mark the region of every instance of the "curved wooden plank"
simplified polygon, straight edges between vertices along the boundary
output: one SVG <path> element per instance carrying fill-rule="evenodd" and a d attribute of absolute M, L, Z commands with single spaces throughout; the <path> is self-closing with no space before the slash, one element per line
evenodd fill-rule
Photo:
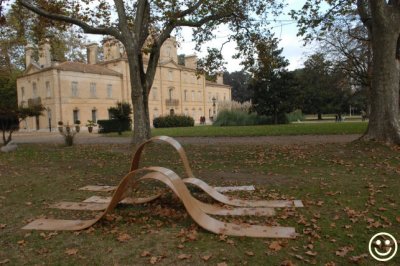
<path fill-rule="evenodd" d="M 181 200 L 192 219 L 203 228 L 214 233 L 236 236 L 287 238 L 291 238 L 295 237 L 295 232 L 293 227 L 272 227 L 252 225 L 243 224 L 239 225 L 229 223 L 225 223 L 215 219 L 205 213 L 200 207 L 197 200 L 192 197 L 186 186 L 176 173 L 168 169 L 160 167 L 150 167 L 131 172 L 125 176 L 118 186 L 106 210 L 94 219 L 88 220 L 67 220 L 45 219 L 39 219 L 32 222 L 23 228 L 30 230 L 34 229 L 39 230 L 82 230 L 91 226 L 103 218 L 106 214 L 111 213 L 116 206 L 121 200 L 127 190 L 138 185 L 138 183 L 146 179 L 151 179 L 160 181 L 167 185 Z M 139 179 L 135 178 L 135 174 L 152 171 Z"/>
<path fill-rule="evenodd" d="M 190 167 L 188 158 L 183 148 L 178 141 L 170 137 L 166 136 L 156 136 L 144 142 L 137 148 L 132 160 L 131 167 L 131 171 L 138 169 L 140 161 L 141 155 L 146 145 L 150 143 L 160 141 L 168 144 L 172 146 L 178 153 L 183 164 L 184 169 L 186 174 L 189 177 L 182 180 L 186 183 L 189 183 L 198 187 L 211 197 L 217 201 L 227 205 L 235 206 L 240 207 L 303 207 L 302 203 L 298 200 L 294 201 L 288 200 L 243 200 L 225 196 L 225 195 L 217 191 L 214 187 L 210 186 L 203 181 L 195 177 Z"/>

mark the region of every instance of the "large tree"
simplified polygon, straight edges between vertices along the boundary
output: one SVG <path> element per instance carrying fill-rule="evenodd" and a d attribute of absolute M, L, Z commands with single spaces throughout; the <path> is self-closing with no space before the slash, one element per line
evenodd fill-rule
<path fill-rule="evenodd" d="M 285 113 L 291 112 L 294 108 L 294 103 L 296 99 L 296 88 L 297 88 L 293 74 L 287 71 L 286 68 L 289 64 L 288 60 L 281 55 L 283 49 L 278 47 L 278 39 L 271 37 L 263 39 L 259 39 L 256 43 L 257 55 L 257 59 L 255 63 L 247 66 L 245 61 L 245 67 L 249 70 L 252 75 L 252 78 L 249 85 L 250 90 L 253 91 L 253 95 L 252 99 L 254 107 L 258 114 L 272 117 L 272 122 L 276 124 L 281 123 L 286 123 L 286 118 Z"/>
<path fill-rule="evenodd" d="M 224 84 L 230 85 L 232 88 L 232 100 L 240 102 L 245 102 L 251 100 L 253 93 L 249 88 L 249 82 L 251 77 L 250 74 L 245 71 L 236 71 L 231 73 L 227 72 L 224 72 L 223 77 Z"/>
<path fill-rule="evenodd" d="M 281 5 L 273 0 L 264 1 L 258 0 L 161 0 L 152 1 L 146 0 L 129 1 L 119 0 L 109 1 L 99 0 L 94 2 L 88 1 L 45 1 L 37 0 L 33 1 L 17 0 L 26 8 L 42 16 L 52 20 L 62 21 L 80 26 L 85 33 L 107 35 L 113 36 L 123 44 L 127 54 L 130 74 L 132 102 L 134 110 L 134 127 L 133 142 L 136 144 L 150 137 L 150 124 L 148 102 L 148 97 L 153 83 L 162 45 L 171 35 L 173 31 L 182 27 L 194 27 L 194 39 L 200 43 L 213 38 L 212 32 L 219 24 L 226 24 L 234 33 L 231 38 L 242 42 L 253 29 L 260 29 L 267 15 L 268 9 L 274 10 Z M 143 52 L 149 55 L 148 64 L 144 67 Z"/>
<path fill-rule="evenodd" d="M 318 115 L 318 119 L 321 120 L 324 113 L 335 113 L 340 114 L 348 109 L 351 92 L 351 88 L 348 77 L 344 73 L 341 67 L 326 59 L 326 55 L 318 51 L 317 53 L 310 55 L 305 62 L 303 69 L 296 71 L 296 77 L 301 88 L 301 101 L 302 109 L 305 113 Z"/>
<path fill-rule="evenodd" d="M 300 33 L 310 37 L 317 35 L 330 30 L 332 25 L 335 20 L 357 13 L 359 19 L 368 31 L 369 38 L 371 42 L 372 57 L 371 94 L 371 110 L 369 123 L 367 131 L 364 136 L 364 139 L 368 140 L 372 139 L 392 143 L 400 144 L 399 100 L 400 68 L 400 0 L 359 0 L 355 1 L 345 0 L 322 1 L 318 0 L 307 0 L 301 11 L 294 12 L 294 17 L 298 19 L 298 23 L 300 27 Z"/>

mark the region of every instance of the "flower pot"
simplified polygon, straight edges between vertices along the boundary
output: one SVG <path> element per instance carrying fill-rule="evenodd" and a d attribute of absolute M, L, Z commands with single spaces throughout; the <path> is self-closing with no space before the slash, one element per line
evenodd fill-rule
<path fill-rule="evenodd" d="M 78 126 L 75 126 L 75 129 L 78 134 L 80 131 L 80 126 L 76 125 Z"/>
<path fill-rule="evenodd" d="M 89 126 L 88 128 L 88 132 L 91 133 L 92 133 L 93 129 L 94 128 Z"/>

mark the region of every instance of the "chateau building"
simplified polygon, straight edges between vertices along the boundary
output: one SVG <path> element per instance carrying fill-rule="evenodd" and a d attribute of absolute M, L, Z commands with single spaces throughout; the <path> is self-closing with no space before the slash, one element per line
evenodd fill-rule
<path fill-rule="evenodd" d="M 110 39 L 103 44 L 103 61 L 98 60 L 98 44 L 88 44 L 87 49 L 87 63 L 73 62 L 67 62 L 59 63 L 51 61 L 50 46 L 46 41 L 39 46 L 39 62 L 32 61 L 33 47 L 26 46 L 26 69 L 24 75 L 17 79 L 18 101 L 20 105 L 27 106 L 41 103 L 46 109 L 43 116 L 35 118 L 29 118 L 21 124 L 21 129 L 32 130 L 49 130 L 49 127 L 55 128 L 58 122 L 73 124 L 79 119 L 84 127 L 88 120 L 109 119 L 108 108 L 115 105 L 118 101 L 131 102 L 131 96 L 129 70 L 126 54 L 122 45 L 117 41 Z M 174 38 L 169 38 L 162 47 L 160 58 L 149 100 L 150 120 L 161 115 L 176 114 L 185 114 L 193 117 L 196 123 L 200 123 L 200 117 L 204 116 L 209 122 L 218 110 L 218 102 L 231 100 L 231 87 L 223 84 L 222 75 L 218 77 L 216 82 L 208 82 L 204 76 L 196 76 L 197 56 L 185 56 L 185 66 L 178 64 L 177 43 Z"/>

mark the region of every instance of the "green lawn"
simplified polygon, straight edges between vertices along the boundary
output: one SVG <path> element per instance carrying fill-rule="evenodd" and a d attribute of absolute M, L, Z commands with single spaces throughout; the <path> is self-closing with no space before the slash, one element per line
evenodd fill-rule
<path fill-rule="evenodd" d="M 360 134 L 364 133 L 367 127 L 367 122 L 345 122 L 341 123 L 327 122 L 325 123 L 295 123 L 284 125 L 273 125 L 251 126 L 236 126 L 226 127 L 204 126 L 200 126 L 180 128 L 162 128 L 152 129 L 152 135 L 154 136 L 165 135 L 173 137 L 211 137 L 220 136 L 218 137 L 227 136 L 231 137 L 254 136 L 267 136 L 290 135 L 315 135 L 338 134 Z M 131 132 L 124 132 L 122 136 L 131 136 Z M 118 133 L 105 134 L 112 137 L 118 136 Z"/>
<path fill-rule="evenodd" d="M 250 221 L 255 224 L 273 223 L 295 227 L 299 235 L 296 239 L 290 240 L 259 239 L 218 236 L 198 228 L 186 214 L 182 204 L 168 192 L 161 200 L 142 206 L 130 206 L 117 209 L 109 219 L 84 232 L 52 232 L 24 231 L 19 229 L 31 220 L 42 216 L 58 218 L 74 219 L 93 217 L 93 213 L 47 209 L 48 205 L 60 201 L 80 201 L 96 193 L 76 190 L 81 186 L 92 184 L 116 185 L 127 172 L 132 154 L 131 148 L 125 145 L 79 145 L 68 148 L 55 145 L 20 145 L 17 152 L 9 154 L 0 153 L 0 263 L 9 261 L 8 265 L 35 264 L 62 265 L 146 265 L 153 256 L 158 260 L 157 265 L 215 265 L 224 262 L 228 265 L 279 265 L 286 260 L 298 265 L 351 265 L 355 260 L 364 265 L 378 265 L 368 254 L 368 243 L 371 236 L 381 231 L 388 232 L 400 239 L 399 195 L 400 187 L 400 149 L 373 143 L 355 143 L 346 144 L 299 145 L 285 146 L 261 145 L 185 145 L 195 175 L 213 185 L 234 184 L 255 184 L 257 191 L 252 193 L 244 192 L 235 195 L 242 197 L 256 199 L 294 198 L 303 200 L 305 208 L 290 210 L 277 210 L 277 216 L 268 219 L 255 217 L 223 218 L 235 222 Z M 143 165 L 155 165 L 169 167 L 182 175 L 182 167 L 171 147 L 153 145 L 145 153 Z M 400 253 L 391 262 L 381 265 L 400 265 Z M 179 260 L 179 254 L 192 255 L 188 260 Z M 207 262 L 200 257 L 213 255 Z M 269 248 L 278 244 L 281 250 Z M 127 241 L 121 242 L 121 236 Z"/>

